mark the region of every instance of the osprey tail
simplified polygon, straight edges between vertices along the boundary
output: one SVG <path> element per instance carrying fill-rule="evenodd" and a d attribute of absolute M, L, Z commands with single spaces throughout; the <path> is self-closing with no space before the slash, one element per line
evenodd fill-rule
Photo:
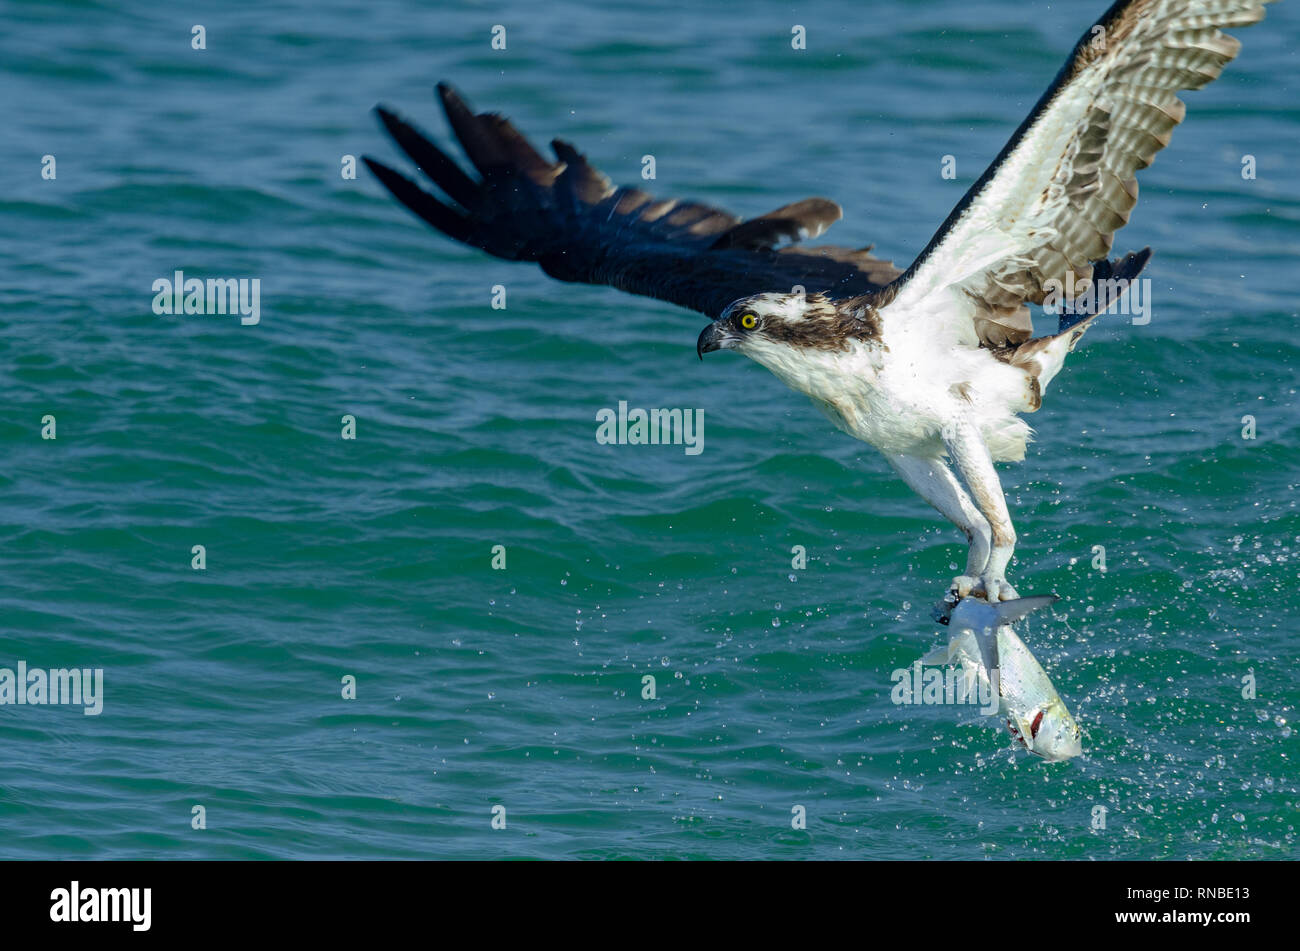
<path fill-rule="evenodd" d="M 1031 400 L 1032 411 L 1038 409 L 1048 385 L 1062 367 L 1067 354 L 1071 352 L 1093 321 L 1111 308 L 1128 289 L 1131 283 L 1144 268 L 1151 255 L 1150 247 L 1138 252 L 1132 252 L 1115 261 L 1104 260 L 1094 263 L 1092 282 L 1086 292 L 1077 296 L 1060 315 L 1057 334 L 1029 340 L 1015 349 L 1009 359 L 1011 365 L 1019 367 L 1029 375 L 1036 390 L 1037 400 Z"/>
<path fill-rule="evenodd" d="M 1151 249 L 1147 247 L 1138 252 L 1132 252 L 1115 261 L 1103 260 L 1094 263 L 1091 283 L 1087 294 L 1078 296 L 1072 303 L 1068 313 L 1063 310 L 1059 318 L 1058 335 L 1082 324 L 1081 334 L 1091 320 L 1107 311 L 1128 288 L 1130 284 L 1144 268 L 1151 256 Z"/>

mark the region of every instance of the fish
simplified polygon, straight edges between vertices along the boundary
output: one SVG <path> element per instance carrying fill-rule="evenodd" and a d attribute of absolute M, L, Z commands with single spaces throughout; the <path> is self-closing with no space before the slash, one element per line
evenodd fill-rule
<path fill-rule="evenodd" d="M 1035 610 L 1059 601 L 1056 595 L 1035 596 L 991 603 L 970 594 L 936 611 L 936 619 L 947 624 L 952 634 L 948 642 L 925 656 L 921 664 L 940 665 L 962 664 L 969 678 L 978 678 L 999 696 L 997 715 L 1005 720 L 1010 735 L 1025 749 L 1049 761 L 1064 761 L 1083 754 L 1080 729 L 1036 658 L 1011 626 Z"/>

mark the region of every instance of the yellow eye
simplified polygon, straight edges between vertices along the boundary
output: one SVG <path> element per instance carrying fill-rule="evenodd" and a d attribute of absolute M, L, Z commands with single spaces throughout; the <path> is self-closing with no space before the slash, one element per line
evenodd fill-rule
<path fill-rule="evenodd" d="M 751 330 L 755 328 L 757 324 L 757 317 L 752 313 L 746 313 L 741 318 L 741 326 L 747 330 Z"/>

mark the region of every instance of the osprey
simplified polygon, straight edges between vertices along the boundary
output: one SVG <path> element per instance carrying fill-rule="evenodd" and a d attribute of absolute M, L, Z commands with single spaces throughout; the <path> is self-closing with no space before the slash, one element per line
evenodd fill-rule
<path fill-rule="evenodd" d="M 861 249 L 799 245 L 841 217 L 841 207 L 823 198 L 807 198 L 747 221 L 705 204 L 655 198 L 635 187 L 615 187 L 570 144 L 554 139 L 555 162 L 542 157 L 500 114 L 475 114 L 448 84 L 437 86 L 447 121 L 479 176 L 472 177 L 412 125 L 381 106 L 375 110 L 390 136 L 444 194 L 443 200 L 369 156 L 365 163 L 398 200 L 441 233 L 503 259 L 535 262 L 559 280 L 606 285 L 677 304 L 715 318 L 698 337 L 697 353 L 731 349 L 761 363 L 789 386 L 811 397 L 839 429 L 878 448 L 905 482 L 959 528 L 970 542 L 965 572 L 951 581 L 957 598 L 973 591 L 994 602 L 1018 597 L 1004 577 L 1017 540 L 994 463 L 1021 460 L 1032 431 L 1018 414 L 1036 411 L 1069 350 L 1147 263 L 1150 249 L 1107 260 L 1115 231 L 1126 223 L 1137 198 L 1136 171 L 1149 165 L 1186 112 L 1177 92 L 1205 86 L 1238 54 L 1240 43 L 1220 30 L 1262 20 L 1265 0 L 1119 0 L 1081 37 L 1054 82 L 905 272 Z M 1035 337 L 1028 305 L 1055 301 L 1065 302 L 1055 333 Z"/>

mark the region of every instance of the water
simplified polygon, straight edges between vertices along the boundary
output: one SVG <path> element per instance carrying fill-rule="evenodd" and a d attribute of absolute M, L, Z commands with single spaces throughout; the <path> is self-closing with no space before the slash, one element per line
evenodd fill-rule
<path fill-rule="evenodd" d="M 366 174 L 341 178 L 342 155 L 397 157 L 368 112 L 383 100 L 442 136 L 431 85 L 449 78 L 480 108 L 506 111 L 536 142 L 570 138 L 618 182 L 638 182 L 643 154 L 656 156 L 654 191 L 759 214 L 795 198 L 825 193 L 847 209 L 829 236 L 907 262 L 1037 98 L 1100 5 L 927 1 L 702 12 L 693 4 L 590 10 L 577 3 L 437 5 L 260 3 L 190 11 L 172 4 L 13 2 L 0 15 L 4 184 L 0 199 L 0 666 L 104 668 L 104 709 L 1 706 L 0 856 L 39 857 L 1285 858 L 1293 854 L 1297 815 L 1295 606 L 1300 559 L 1295 262 L 1300 240 L 1295 5 L 1274 7 L 1220 81 L 1188 97 L 1189 118 L 1141 181 L 1143 198 L 1115 250 L 1154 246 L 1152 322 L 1101 321 L 1048 393 L 1028 460 L 1003 471 L 1021 542 L 1011 576 L 1022 593 L 1060 592 L 1066 601 L 1022 632 L 1081 723 L 1087 757 L 1061 766 L 1014 754 L 1004 731 L 943 708 L 895 708 L 888 679 L 937 640 L 927 611 L 965 554 L 956 533 L 906 490 L 872 449 L 835 432 L 808 402 L 736 356 L 694 357 L 702 317 L 605 289 L 556 284 L 537 271 L 455 246 L 418 225 Z M 153 314 L 151 283 L 180 269 L 193 276 L 261 279 L 261 321 Z M 705 449 L 597 445 L 594 413 L 617 404 L 703 409 Z M 807 27 L 808 50 L 790 50 L 792 24 Z M 490 50 L 492 25 L 507 26 L 507 51 Z M 492 285 L 507 286 L 508 309 L 490 308 Z M 207 50 L 190 49 L 192 24 L 205 25 Z M 641 699 L 643 676 L 656 676 L 658 700 Z M 56 156 L 57 179 L 40 178 L 44 154 Z M 958 179 L 940 177 L 942 156 L 955 156 Z M 493 806 L 506 807 L 507 829 L 491 829 Z"/>

